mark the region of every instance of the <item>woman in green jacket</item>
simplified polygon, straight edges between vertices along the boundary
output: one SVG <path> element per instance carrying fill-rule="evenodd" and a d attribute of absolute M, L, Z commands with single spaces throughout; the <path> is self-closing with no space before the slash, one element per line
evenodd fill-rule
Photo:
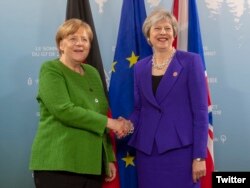
<path fill-rule="evenodd" d="M 83 64 L 89 53 L 93 36 L 92 30 L 88 24 L 78 19 L 70 19 L 62 24 L 59 28 L 56 35 L 56 41 L 60 56 L 59 58 L 44 63 L 41 67 L 39 78 L 39 87 L 37 99 L 40 106 L 40 117 L 39 126 L 33 144 L 30 165 L 30 169 L 34 171 L 34 180 L 37 188 L 97 188 L 101 187 L 103 175 L 106 175 L 105 180 L 112 181 L 115 177 L 116 173 L 116 169 L 114 164 L 115 158 L 109 136 L 109 130 L 114 131 L 118 137 L 125 136 L 130 130 L 129 124 L 121 120 L 107 118 L 108 104 L 99 74 L 95 68 L 87 64 Z"/>

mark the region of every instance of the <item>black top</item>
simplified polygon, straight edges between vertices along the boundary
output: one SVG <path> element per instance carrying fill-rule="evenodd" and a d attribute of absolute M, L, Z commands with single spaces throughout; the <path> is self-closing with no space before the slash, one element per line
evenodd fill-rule
<path fill-rule="evenodd" d="M 152 87 L 154 95 L 155 95 L 159 84 L 163 76 L 164 75 L 159 75 L 155 76 L 157 75 L 152 75 Z"/>

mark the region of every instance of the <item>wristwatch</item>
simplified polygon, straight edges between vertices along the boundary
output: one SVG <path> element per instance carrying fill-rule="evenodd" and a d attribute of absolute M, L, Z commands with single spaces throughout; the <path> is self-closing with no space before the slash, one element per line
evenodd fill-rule
<path fill-rule="evenodd" d="M 204 161 L 206 159 L 200 158 L 196 158 L 193 160 L 200 161 Z"/>

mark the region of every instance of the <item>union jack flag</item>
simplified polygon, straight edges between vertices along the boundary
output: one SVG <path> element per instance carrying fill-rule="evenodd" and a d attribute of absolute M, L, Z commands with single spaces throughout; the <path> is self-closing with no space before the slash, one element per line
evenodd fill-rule
<path fill-rule="evenodd" d="M 202 178 L 201 183 L 201 188 L 212 188 L 212 173 L 214 169 L 214 163 L 213 140 L 213 135 L 212 112 L 212 106 L 210 94 L 206 69 L 203 50 L 201 34 L 200 29 L 199 20 L 196 3 L 196 0 L 174 0 L 172 9 L 173 13 L 178 20 L 179 28 L 177 38 L 175 41 L 175 47 L 181 50 L 193 52 L 200 54 L 203 61 L 205 77 L 207 81 L 208 103 L 209 130 L 208 133 L 208 142 L 207 147 L 208 155 L 206 161 L 206 167 L 207 171 L 206 176 Z"/>

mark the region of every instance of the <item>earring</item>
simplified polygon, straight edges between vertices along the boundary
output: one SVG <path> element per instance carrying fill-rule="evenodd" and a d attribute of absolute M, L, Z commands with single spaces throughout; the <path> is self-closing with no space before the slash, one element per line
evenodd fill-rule
<path fill-rule="evenodd" d="M 152 45 L 149 38 L 147 38 L 147 41 L 150 46 L 152 46 Z"/>

